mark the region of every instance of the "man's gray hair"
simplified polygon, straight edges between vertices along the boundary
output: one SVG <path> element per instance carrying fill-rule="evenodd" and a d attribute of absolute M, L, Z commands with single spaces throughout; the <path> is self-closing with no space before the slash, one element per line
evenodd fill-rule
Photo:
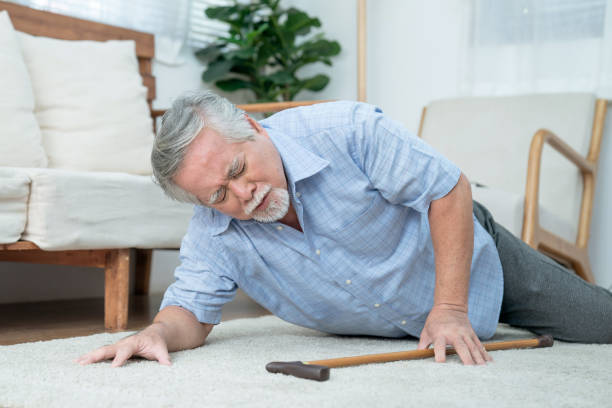
<path fill-rule="evenodd" d="M 172 107 L 162 116 L 161 125 L 155 138 L 151 156 L 154 180 L 164 191 L 169 197 L 178 201 L 200 204 L 204 204 L 192 194 L 176 185 L 173 178 L 180 169 L 187 150 L 189 146 L 203 128 L 210 128 L 217 132 L 230 142 L 241 142 L 254 139 L 254 130 L 246 119 L 244 112 L 226 99 L 209 91 L 190 91 L 181 95 L 173 102 Z"/>

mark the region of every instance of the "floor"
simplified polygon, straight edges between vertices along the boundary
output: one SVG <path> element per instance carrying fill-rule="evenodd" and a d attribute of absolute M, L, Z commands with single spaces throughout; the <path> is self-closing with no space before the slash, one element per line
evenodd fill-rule
<path fill-rule="evenodd" d="M 104 307 L 104 298 L 90 299 L 51 301 L 30 303 L 0 304 L 0 345 L 8 345 L 29 342 L 88 335 L 105 332 L 103 315 Z M 128 330 L 132 331 L 142 329 L 150 323 L 156 314 L 162 299 L 162 294 L 145 296 L 130 296 Z M 249 298 L 243 292 L 239 291 L 234 300 L 223 307 L 222 321 L 250 317 L 256 317 L 270 314 L 267 310 L 258 305 Z"/>

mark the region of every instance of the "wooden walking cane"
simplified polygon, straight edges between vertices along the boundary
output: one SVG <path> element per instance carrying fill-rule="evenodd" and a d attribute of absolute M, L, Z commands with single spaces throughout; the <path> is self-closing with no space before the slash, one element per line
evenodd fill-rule
<path fill-rule="evenodd" d="M 344 367 L 351 366 L 374 363 L 379 363 L 403 360 L 423 359 L 434 356 L 434 349 L 425 349 L 423 350 L 416 350 L 358 356 L 337 358 L 324 360 L 310 361 L 276 362 L 271 362 L 266 365 L 266 370 L 272 373 L 281 373 L 301 378 L 323 381 L 329 380 L 330 368 Z M 488 351 L 527 348 L 549 347 L 553 345 L 553 338 L 549 335 L 543 335 L 533 339 L 505 341 L 489 343 L 484 343 L 484 348 Z M 448 355 L 456 354 L 455 348 L 448 348 L 445 353 Z"/>

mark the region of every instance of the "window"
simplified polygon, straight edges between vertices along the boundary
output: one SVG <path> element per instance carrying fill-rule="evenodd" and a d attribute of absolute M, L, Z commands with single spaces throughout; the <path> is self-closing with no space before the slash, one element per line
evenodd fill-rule
<path fill-rule="evenodd" d="M 471 0 L 471 26 L 464 54 L 466 63 L 460 90 L 464 95 L 505 95 L 525 93 L 568 92 L 594 92 L 602 96 L 608 95 L 612 86 L 612 0 Z"/>
<path fill-rule="evenodd" d="M 168 37 L 184 39 L 187 32 L 190 0 L 181 0 L 168 1 L 162 0 L 133 0 L 129 1 L 119 0 L 90 0 L 85 2 L 81 0 L 13 0 L 12 2 L 43 10 L 108 24 Z"/>
<path fill-rule="evenodd" d="M 606 4 L 606 0 L 483 0 L 476 0 L 473 9 L 473 20 L 472 43 L 476 45 L 495 45 L 529 43 L 534 41 L 553 42 L 591 38 L 599 38 L 603 36 Z"/>
<path fill-rule="evenodd" d="M 129 1 L 119 0 L 89 0 L 85 2 L 81 0 L 12 0 L 12 2 L 38 9 L 79 18 L 150 33 L 155 35 L 155 60 L 170 65 L 179 64 L 183 62 L 178 56 L 187 36 L 189 29 L 190 0 L 133 0 Z"/>
<path fill-rule="evenodd" d="M 217 37 L 227 32 L 228 25 L 217 20 L 211 20 L 206 17 L 205 12 L 206 8 L 213 6 L 222 6 L 231 4 L 230 0 L 191 0 L 190 25 L 188 40 L 189 44 L 197 48 L 202 48 Z"/>

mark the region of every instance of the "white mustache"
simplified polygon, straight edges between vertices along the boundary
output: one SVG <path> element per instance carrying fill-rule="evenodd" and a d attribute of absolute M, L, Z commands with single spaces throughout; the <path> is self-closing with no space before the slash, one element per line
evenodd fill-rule
<path fill-rule="evenodd" d="M 272 188 L 271 185 L 266 185 L 260 189 L 262 190 L 257 191 L 251 201 L 246 206 L 244 211 L 246 215 L 250 215 L 261 203 L 266 195 L 270 192 Z"/>

